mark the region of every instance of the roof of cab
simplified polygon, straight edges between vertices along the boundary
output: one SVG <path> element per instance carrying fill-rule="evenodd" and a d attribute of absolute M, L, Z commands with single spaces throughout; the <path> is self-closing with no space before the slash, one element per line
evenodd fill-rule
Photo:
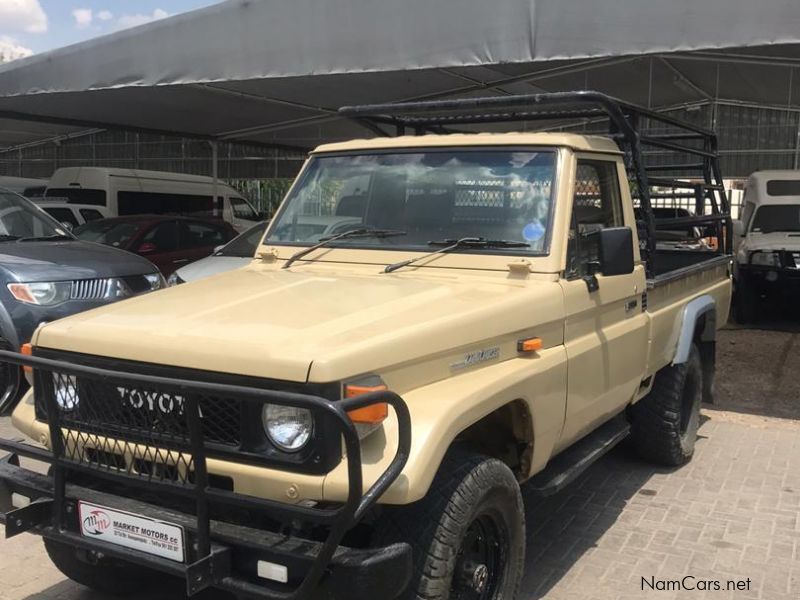
<path fill-rule="evenodd" d="M 775 179 L 792 180 L 796 180 L 800 179 L 800 170 L 766 170 L 762 171 L 755 171 L 749 177 L 754 180 L 771 180 Z"/>
<path fill-rule="evenodd" d="M 358 139 L 321 145 L 314 150 L 314 154 L 319 153 L 390 149 L 433 147 L 511 146 L 533 146 L 568 147 L 574 150 L 621 154 L 619 146 L 608 137 L 562 133 L 518 133 L 476 133 L 388 137 L 365 139 Z"/>

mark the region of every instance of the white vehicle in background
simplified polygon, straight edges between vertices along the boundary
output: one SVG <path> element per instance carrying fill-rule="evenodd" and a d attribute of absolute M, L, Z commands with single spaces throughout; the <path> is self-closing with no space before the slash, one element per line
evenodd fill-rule
<path fill-rule="evenodd" d="M 734 222 L 736 254 L 734 274 L 734 314 L 737 321 L 744 323 L 757 320 L 762 300 L 768 297 L 790 301 L 797 300 L 800 289 L 800 171 L 757 171 L 750 176 L 745 191 L 741 220 Z"/>
<path fill-rule="evenodd" d="M 91 221 L 112 217 L 107 208 L 100 206 L 70 203 L 66 198 L 62 199 L 54 198 L 50 199 L 44 198 L 33 198 L 34 202 L 49 215 L 70 230 L 81 225 Z"/>
<path fill-rule="evenodd" d="M 252 260 L 269 222 L 265 221 L 257 225 L 214 252 L 211 256 L 186 266 L 173 273 L 167 281 L 170 286 L 189 282 L 244 266 Z M 303 239 L 313 241 L 333 236 L 360 227 L 362 223 L 361 218 L 335 215 L 320 216 L 298 215 L 287 223 L 278 227 L 273 234 L 278 239 Z"/>
<path fill-rule="evenodd" d="M 44 179 L 28 178 L 5 176 L 0 176 L 0 188 L 4 188 L 21 195 L 29 199 L 36 199 L 43 196 L 49 181 Z"/>
<path fill-rule="evenodd" d="M 211 177 L 168 172 L 96 167 L 69 167 L 57 170 L 53 175 L 45 192 L 45 198 L 65 199 L 69 203 L 105 208 L 109 217 L 148 214 L 173 214 L 222 218 L 240 231 L 245 231 L 263 219 L 248 201 L 236 190 L 220 181 L 216 185 L 216 199 L 214 181 Z"/>
<path fill-rule="evenodd" d="M 168 284 L 172 286 L 197 280 L 244 266 L 252 261 L 259 243 L 269 222 L 265 221 L 254 226 L 225 245 L 216 249 L 212 255 L 192 263 L 176 271 L 169 276 Z"/>

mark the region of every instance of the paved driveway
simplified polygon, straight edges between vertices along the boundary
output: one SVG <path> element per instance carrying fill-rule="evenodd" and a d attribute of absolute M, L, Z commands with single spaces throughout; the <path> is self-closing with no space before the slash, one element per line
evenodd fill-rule
<path fill-rule="evenodd" d="M 656 469 L 637 460 L 623 447 L 616 449 L 560 494 L 545 501 L 526 500 L 528 529 L 527 564 L 521 600 L 570 600 L 706 598 L 731 599 L 799 600 L 800 596 L 800 344 L 792 329 L 782 326 L 758 331 L 739 329 L 723 331 L 720 338 L 717 405 L 705 408 L 696 455 L 691 465 L 675 471 Z M 38 538 L 24 535 L 0 544 L 0 599 L 106 600 L 67 581 L 49 564 Z M 7 435 L 11 427 L 2 419 L 0 434 Z M 678 591 L 676 582 L 696 589 Z M 180 597 L 179 591 L 165 593 L 165 598 Z"/>

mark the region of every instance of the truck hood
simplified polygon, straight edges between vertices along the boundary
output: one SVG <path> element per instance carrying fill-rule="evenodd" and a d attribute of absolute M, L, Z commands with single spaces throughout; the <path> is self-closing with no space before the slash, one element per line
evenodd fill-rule
<path fill-rule="evenodd" d="M 746 240 L 746 249 L 750 251 L 761 250 L 790 250 L 795 251 L 800 250 L 800 232 L 773 232 L 769 233 L 751 233 Z"/>
<path fill-rule="evenodd" d="M 307 267 L 298 271 L 278 270 L 259 264 L 128 300 L 51 323 L 39 330 L 36 346 L 151 363 L 295 381 L 332 381 L 457 351 L 482 349 L 473 345 L 530 328 L 563 313 L 563 296 L 557 283 L 498 278 L 493 281 L 462 276 L 420 276 L 412 273 L 379 275 L 374 272 L 330 275 L 323 271 L 314 273 Z"/>
<path fill-rule="evenodd" d="M 156 272 L 157 268 L 147 260 L 129 252 L 98 244 L 74 240 L 70 241 L 4 242 L 0 244 L 0 266 L 9 281 L 31 282 L 44 281 L 63 281 L 147 274 Z"/>

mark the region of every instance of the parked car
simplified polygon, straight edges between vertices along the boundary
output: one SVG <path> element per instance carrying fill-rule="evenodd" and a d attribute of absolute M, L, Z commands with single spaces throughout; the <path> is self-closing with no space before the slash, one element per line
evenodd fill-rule
<path fill-rule="evenodd" d="M 17 193 L 29 199 L 35 199 L 43 196 L 47 187 L 48 181 L 43 179 L 28 178 L 5 176 L 0 176 L 0 188 Z"/>
<path fill-rule="evenodd" d="M 71 230 L 85 223 L 105 218 L 109 218 L 111 216 L 105 207 L 93 205 L 70 203 L 67 199 L 47 198 L 34 198 L 34 202 L 52 217 L 63 225 Z"/>
<path fill-rule="evenodd" d="M 317 240 L 321 238 L 334 235 L 355 228 L 362 223 L 362 219 L 358 217 L 335 215 L 300 215 L 296 218 L 288 219 L 272 232 L 275 239 L 299 242 L 310 240 Z"/>
<path fill-rule="evenodd" d="M 168 283 L 171 286 L 193 281 L 213 275 L 238 268 L 247 264 L 253 260 L 258 244 L 263 236 L 268 223 L 267 221 L 260 223 L 238 236 L 221 248 L 216 248 L 213 254 L 179 269 L 169 276 Z"/>
<path fill-rule="evenodd" d="M 54 171 L 44 196 L 65 199 L 70 203 L 91 205 L 105 209 L 105 213 L 110 217 L 151 214 L 176 214 L 220 218 L 230 223 L 239 231 L 244 231 L 262 219 L 254 208 L 240 193 L 221 181 L 216 183 L 216 200 L 214 181 L 211 177 L 179 173 L 130 169 L 95 167 L 66 167 Z"/>
<path fill-rule="evenodd" d="M 731 292 L 728 223 L 713 132 L 595 93 L 558 93 L 351 108 L 349 115 L 426 134 L 356 140 L 317 147 L 266 232 L 258 260 L 234 271 L 41 327 L 31 357 L 5 356 L 33 367 L 45 384 L 13 413 L 16 428 L 50 448 L 1 446 L 54 464 L 51 474 L 27 470 L 15 455 L 0 464 L 0 508 L 8 537 L 27 531 L 43 536 L 48 555 L 64 575 L 106 593 L 125 581 L 128 595 L 157 587 L 160 574 L 180 575 L 191 594 L 214 587 L 245 598 L 348 599 L 431 598 L 515 600 L 522 578 L 528 537 L 521 484 L 529 497 L 554 495 L 624 439 L 644 459 L 671 469 L 688 463 L 695 449 L 702 400 L 711 401 L 717 328 L 727 320 Z M 663 139 L 649 136 L 644 121 L 670 127 L 669 147 L 698 154 L 703 185 L 717 195 L 709 210 L 680 223 L 687 228 L 711 222 L 721 243 L 698 251 L 657 247 L 646 163 Z M 444 133 L 454 120 L 468 127 L 546 120 L 577 116 L 608 116 L 613 137 L 567 133 Z M 321 214 L 346 214 L 361 221 L 333 236 L 294 226 Z M 632 188 L 643 208 L 643 237 L 638 236 Z M 589 523 L 604 508 L 581 499 Z"/>
<path fill-rule="evenodd" d="M 150 261 L 123 251 L 78 240 L 63 227 L 22 196 L 6 191 L 0 191 L 0 342 L 3 348 L 18 350 L 30 340 L 35 329 L 41 324 L 125 298 L 158 289 L 165 285 L 164 279 Z M 0 412 L 9 408 L 24 385 L 18 369 L 4 365 L 0 377 Z"/>
<path fill-rule="evenodd" d="M 734 318 L 741 323 L 752 322 L 758 318 L 762 303 L 766 298 L 779 299 L 785 303 L 796 303 L 800 297 L 800 171 L 778 170 L 756 172 L 751 175 L 746 186 L 741 219 L 734 223 L 736 250 L 734 268 Z"/>
<path fill-rule="evenodd" d="M 220 220 L 174 216 L 145 215 L 141 216 L 121 217 L 93 221 L 80 226 L 74 230 L 75 236 L 85 241 L 95 242 L 130 251 L 145 257 L 157 266 L 164 276 L 168 276 L 178 268 L 210 255 L 217 247 L 226 243 L 236 237 L 237 233 L 230 224 Z"/>

